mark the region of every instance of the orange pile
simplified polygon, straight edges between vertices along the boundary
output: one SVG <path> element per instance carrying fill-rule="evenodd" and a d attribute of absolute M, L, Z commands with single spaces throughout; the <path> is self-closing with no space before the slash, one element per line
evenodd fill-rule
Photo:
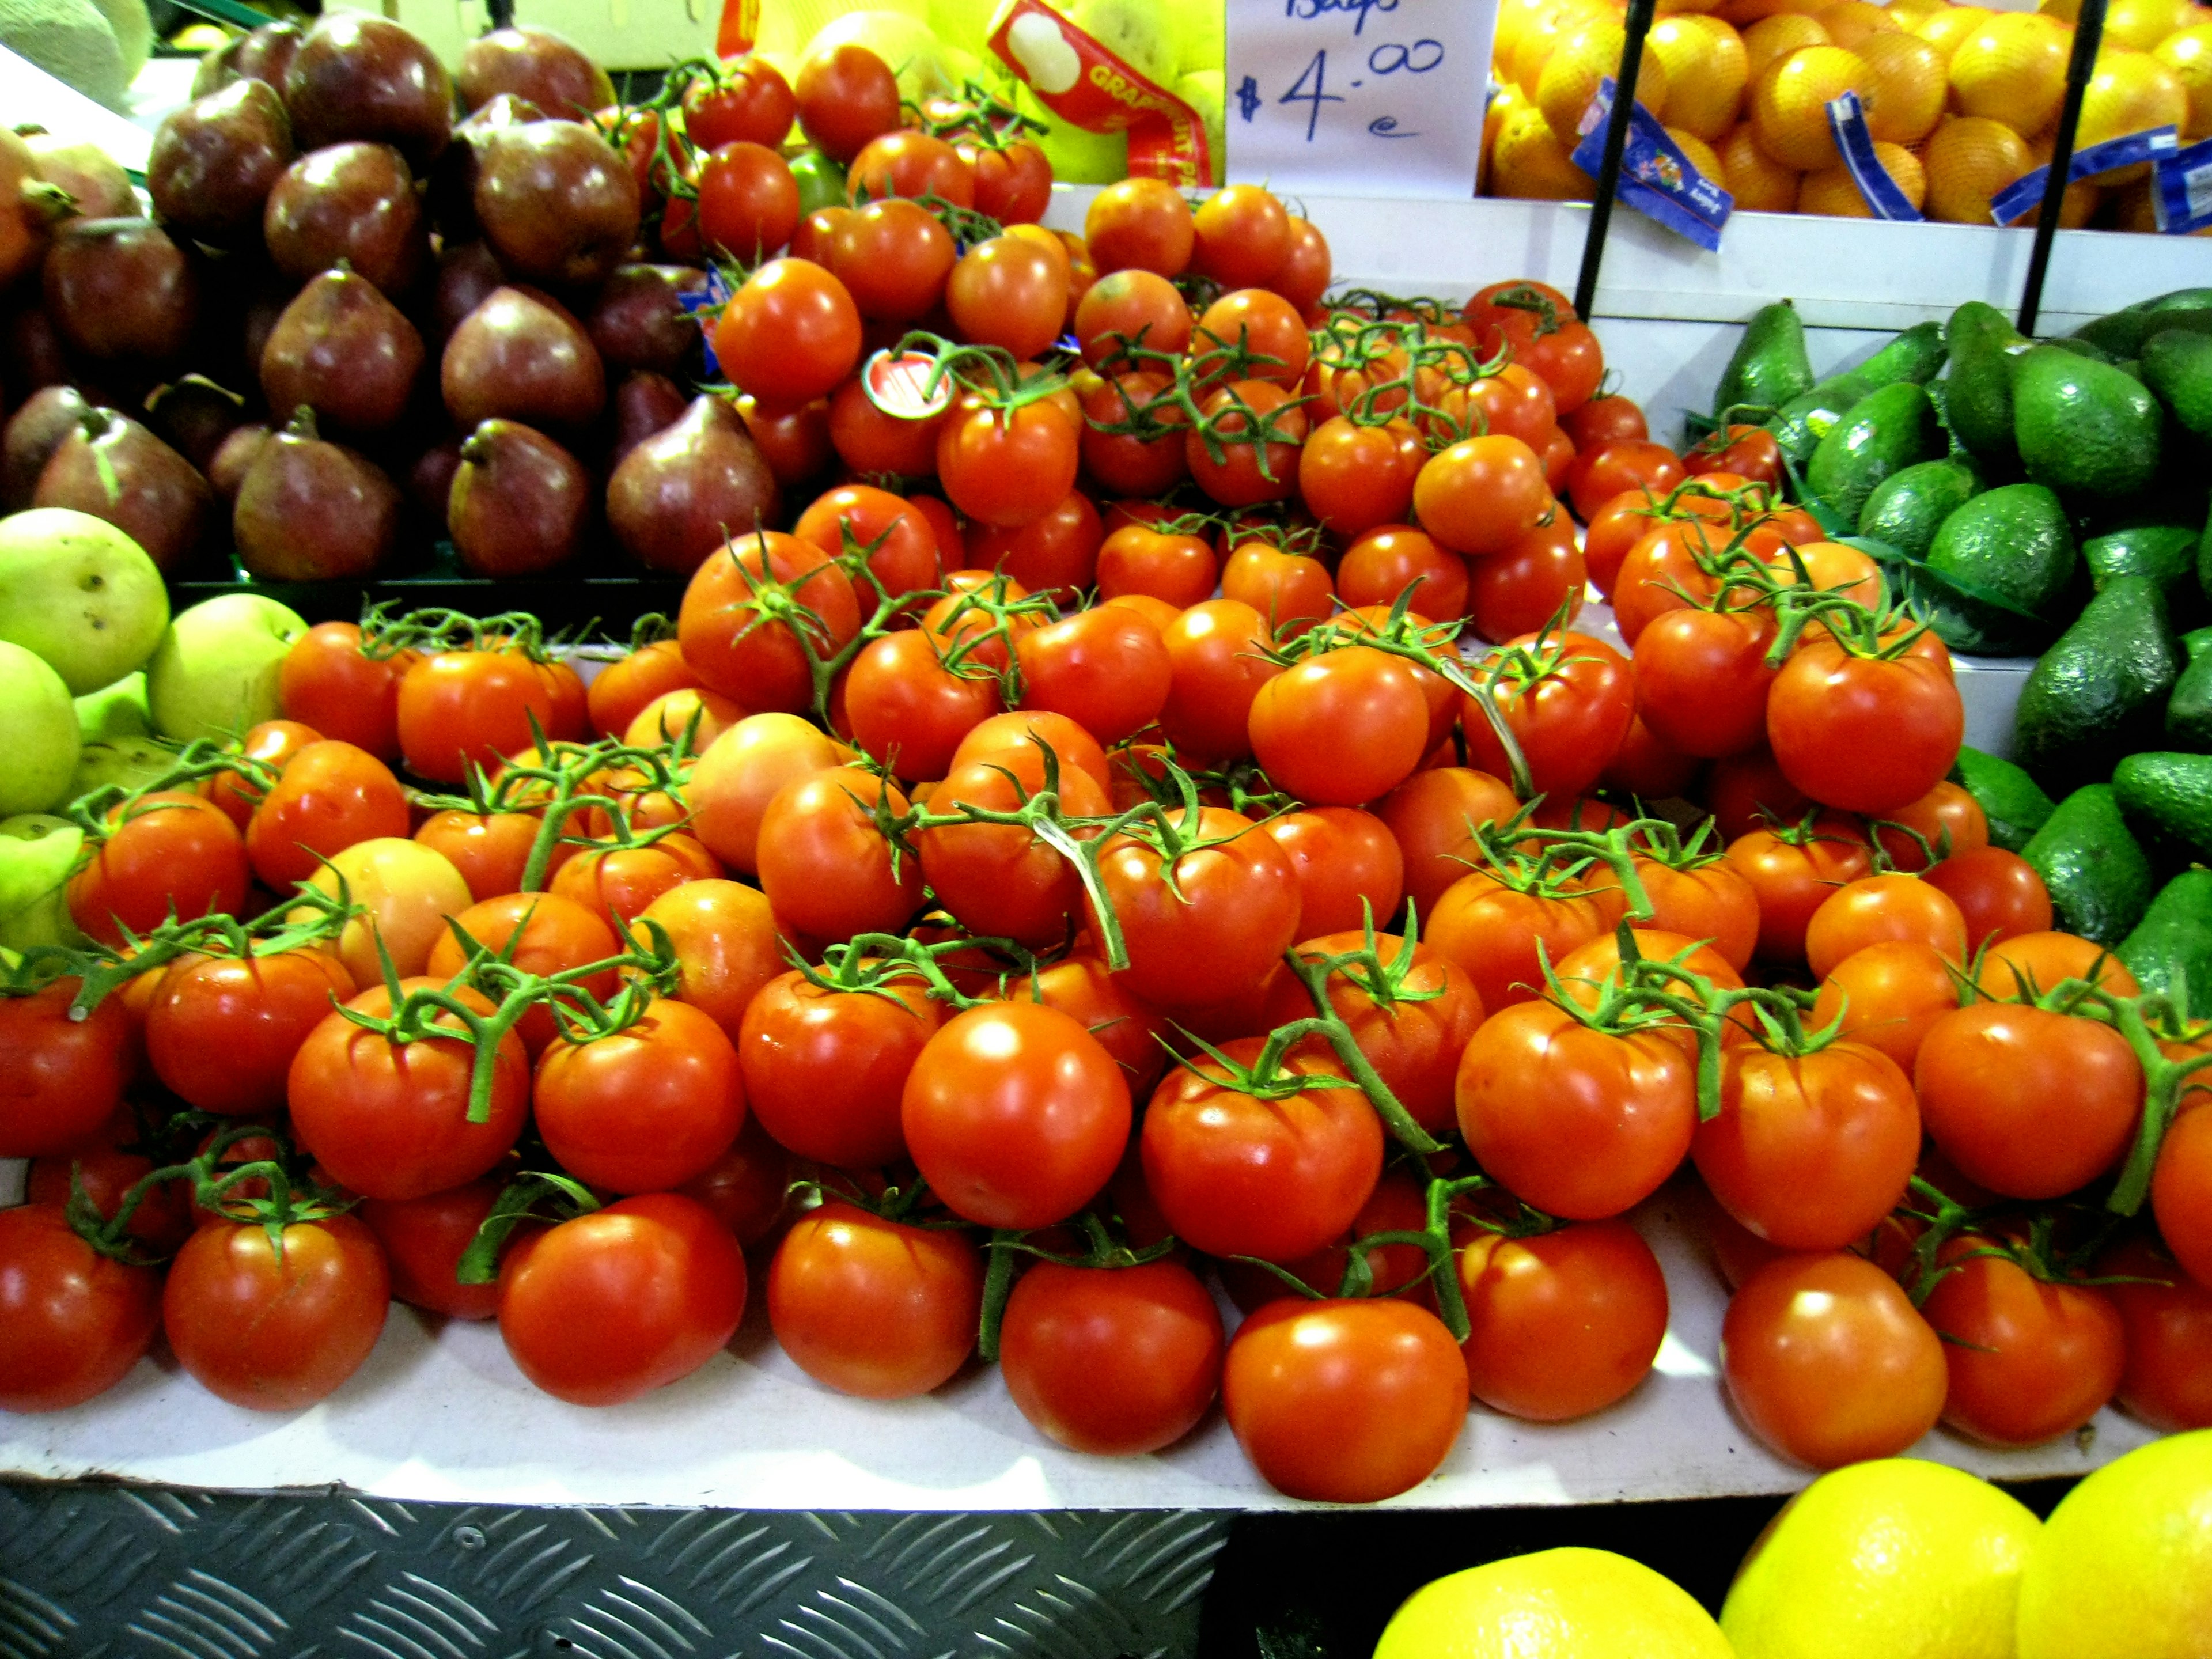
<path fill-rule="evenodd" d="M 1860 95 L 1881 162 L 1906 196 L 1931 219 L 1988 225 L 1991 196 L 2049 158 L 2065 85 L 2076 0 L 2045 0 L 2040 12 L 2021 13 L 1919 0 L 1660 0 L 1660 15 L 1644 47 L 1637 95 L 1698 168 L 1732 192 L 1741 210 L 1870 216 L 1831 136 L 1825 106 L 1846 90 Z M 1615 73 L 1625 43 L 1621 6 L 1608 0 L 1500 0 L 1485 153 L 1485 192 L 1503 197 L 1587 200 L 1594 183 L 1570 161 L 1578 121 L 1601 76 Z M 2187 143 L 2212 136 L 2212 9 L 2187 0 L 2113 0 L 2078 131 L 2078 148 L 2167 124 Z M 2063 223 L 2154 230 L 2145 165 L 2102 173 L 2069 187 Z"/>

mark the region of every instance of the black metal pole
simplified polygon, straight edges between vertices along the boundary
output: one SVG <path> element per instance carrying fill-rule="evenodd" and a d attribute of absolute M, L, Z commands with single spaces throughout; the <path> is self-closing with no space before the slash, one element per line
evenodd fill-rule
<path fill-rule="evenodd" d="M 1655 15 L 1656 0 L 1631 0 L 1626 20 L 1626 42 L 1616 78 L 1616 86 L 1574 300 L 1577 315 L 1587 319 L 1593 306 L 1637 88 L 1642 51 Z M 2103 0 L 2093 0 L 2101 10 Z"/>
<path fill-rule="evenodd" d="M 2075 147 L 2076 131 L 2087 86 L 2093 75 L 2106 17 L 2106 0 L 2081 0 L 2064 94 L 2017 321 L 2021 334 L 2033 335 L 2049 264 L 2055 244 Z"/>

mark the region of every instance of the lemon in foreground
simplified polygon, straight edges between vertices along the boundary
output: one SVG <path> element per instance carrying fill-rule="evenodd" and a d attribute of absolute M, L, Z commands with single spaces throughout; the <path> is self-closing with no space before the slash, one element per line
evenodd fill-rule
<path fill-rule="evenodd" d="M 2212 1659 L 2212 1429 L 2154 1441 L 2092 1474 L 2060 1503 L 2039 1538 L 2023 1576 L 2019 1607 L 2019 1659 Z"/>
<path fill-rule="evenodd" d="M 1395 1614 L 1375 1650 L 1375 1659 L 1733 1659 L 1729 1645 L 1709 1615 L 1690 1595 L 1662 1576 L 1626 1557 L 1600 1550 L 1566 1547 L 1494 1562 L 1435 1580 L 1412 1595 Z"/>
<path fill-rule="evenodd" d="M 1824 1475 L 1791 1500 L 1747 1554 L 1723 1609 L 1721 1626 L 1742 1659 L 2012 1659 L 2019 1581 L 2040 1527 L 2034 1515 L 2009 1494 L 1963 1471 L 1918 1460 L 1889 1459 L 1853 1464 Z"/>

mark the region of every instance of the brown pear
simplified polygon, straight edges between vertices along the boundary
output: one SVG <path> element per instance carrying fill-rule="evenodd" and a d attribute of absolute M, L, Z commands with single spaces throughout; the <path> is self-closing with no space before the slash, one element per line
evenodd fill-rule
<path fill-rule="evenodd" d="M 605 372 L 598 352 L 579 319 L 549 295 L 526 289 L 505 286 L 493 292 L 457 327 L 444 349 L 440 383 L 446 404 L 456 424 L 467 430 L 490 418 L 501 417 L 549 428 L 579 428 L 591 422 L 605 404 Z"/>
<path fill-rule="evenodd" d="M 550 30 L 529 27 L 498 28 L 468 42 L 462 47 L 456 81 L 463 107 L 473 112 L 497 95 L 508 93 L 529 100 L 553 117 L 579 121 L 616 101 L 612 84 L 605 70 L 574 44 Z"/>
<path fill-rule="evenodd" d="M 460 464 L 450 485 L 447 527 L 462 564 L 474 574 L 497 578 L 532 574 L 550 569 L 574 557 L 581 548 L 591 515 L 592 487 L 582 466 L 557 442 L 520 422 L 495 417 L 479 424 L 460 447 Z"/>
<path fill-rule="evenodd" d="M 717 398 L 702 394 L 693 401 L 681 420 L 638 445 L 617 466 L 608 486 L 607 516 L 613 532 L 629 553 L 650 569 L 689 575 L 730 538 L 747 535 L 775 518 L 781 504 L 775 478 L 734 411 Z"/>
<path fill-rule="evenodd" d="M 30 507 L 40 473 L 56 447 L 80 426 L 93 407 L 72 386 L 45 386 L 27 398 L 0 429 L 0 511 L 15 512 Z"/>
<path fill-rule="evenodd" d="M 449 141 L 454 108 L 451 77 L 428 46 L 399 23 L 362 11 L 332 9 L 319 18 L 299 43 L 286 70 L 282 91 L 301 146 L 306 149 L 361 139 L 395 145 L 417 167 L 434 160 Z"/>
<path fill-rule="evenodd" d="M 221 245 L 258 229 L 268 195 L 295 157 L 289 119 L 276 92 L 264 80 L 241 79 L 168 113 L 157 130 L 147 165 L 147 187 L 157 213 L 168 223 L 204 241 Z"/>
<path fill-rule="evenodd" d="M 167 362 L 179 356 L 191 343 L 200 306 L 195 272 L 183 251 L 162 228 L 143 217 L 66 221 L 57 228 L 41 272 L 45 305 L 66 344 L 92 358 Z"/>
<path fill-rule="evenodd" d="M 224 440 L 210 460 L 206 470 L 210 482 L 222 500 L 234 504 L 245 477 L 262 448 L 274 434 L 267 425 L 254 422 L 234 428 Z"/>
<path fill-rule="evenodd" d="M 611 368 L 676 374 L 696 353 L 703 339 L 700 318 L 684 308 L 683 295 L 706 290 L 706 272 L 685 266 L 629 264 L 617 268 L 601 289 L 584 320 L 605 362 Z"/>
<path fill-rule="evenodd" d="M 157 388 L 146 402 L 147 425 L 204 475 L 228 434 L 247 419 L 241 397 L 202 375 L 191 374 Z"/>
<path fill-rule="evenodd" d="M 486 243 L 479 240 L 447 243 L 441 249 L 436 277 L 426 320 L 426 331 L 441 350 L 463 320 L 508 279 Z"/>
<path fill-rule="evenodd" d="M 400 490 L 380 469 L 353 449 L 319 437 L 312 411 L 301 410 L 288 428 L 262 442 L 240 483 L 233 510 L 233 531 L 241 564 L 260 580 L 283 581 L 360 578 L 373 574 L 389 555 L 395 538 L 401 502 Z"/>
<path fill-rule="evenodd" d="M 350 433 L 367 434 L 387 428 L 403 415 L 425 357 L 423 342 L 411 322 L 372 283 L 343 265 L 311 278 L 281 314 L 259 362 L 261 386 L 271 410 L 312 407 L 320 422 Z"/>
<path fill-rule="evenodd" d="M 390 295 L 408 289 L 428 258 L 428 233 L 410 172 L 399 151 L 386 144 L 349 142 L 308 152 L 288 167 L 269 192 L 262 222 L 269 254 L 277 268 L 296 282 L 303 282 L 342 260 Z"/>
<path fill-rule="evenodd" d="M 616 390 L 612 401 L 614 436 L 606 463 L 610 471 L 641 442 L 676 423 L 684 414 L 689 404 L 682 388 L 666 375 L 644 371 L 627 375 Z"/>
<path fill-rule="evenodd" d="M 489 131 L 474 140 L 473 204 L 484 234 L 507 270 L 523 280 L 580 288 L 601 283 L 623 261 L 638 235 L 641 204 L 637 180 L 628 162 L 592 127 L 572 121 L 547 119 Z"/>
<path fill-rule="evenodd" d="M 94 409 L 55 447 L 40 476 L 32 506 L 73 508 L 113 524 L 132 538 L 164 574 L 179 571 L 204 543 L 216 517 L 216 501 L 210 484 L 185 459 L 142 424 L 111 410 Z"/>

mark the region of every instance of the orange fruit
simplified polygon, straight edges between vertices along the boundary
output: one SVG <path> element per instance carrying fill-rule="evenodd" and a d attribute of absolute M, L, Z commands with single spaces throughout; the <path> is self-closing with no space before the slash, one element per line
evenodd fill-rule
<path fill-rule="evenodd" d="M 1949 222 L 1990 225 L 1990 197 L 2031 169 L 2033 163 L 2027 143 L 2010 126 L 1986 117 L 1948 117 L 1941 121 L 1925 143 L 1921 158 L 1928 182 L 1924 210 L 1930 218 Z"/>
<path fill-rule="evenodd" d="M 1801 183 L 1797 210 L 1802 214 L 1869 218 L 1875 216 L 1849 170 L 1840 164 L 1806 173 Z M 1876 140 L 1874 147 L 1877 160 L 1916 210 L 1925 205 L 1927 180 L 1919 161 L 1910 150 L 1893 143 Z"/>
<path fill-rule="evenodd" d="M 2063 228 L 2081 228 L 2087 224 L 2101 201 L 2103 191 L 2093 180 L 2084 179 L 2069 183 L 2061 204 L 2061 225 Z M 2048 134 L 2027 141 L 2032 165 L 2048 166 L 2055 150 L 2055 135 Z M 2040 203 L 2014 223 L 2031 227 L 2039 223 Z"/>
<path fill-rule="evenodd" d="M 1492 149 L 1489 181 L 1490 193 L 1503 198 L 1559 200 L 1589 200 L 1595 195 L 1592 179 L 1571 163 L 1569 149 L 1560 143 L 1540 111 L 1530 103 L 1520 103 L 1508 112 L 1500 125 Z"/>
<path fill-rule="evenodd" d="M 2175 74 L 2184 88 L 2187 101 L 2187 113 L 2181 136 L 2185 143 L 2212 135 L 2212 22 L 2199 22 L 2173 33 L 2156 48 L 2154 57 Z"/>
<path fill-rule="evenodd" d="M 1584 16 L 1568 28 L 1544 64 L 1535 90 L 1535 102 L 1560 142 L 1571 151 L 1578 138 L 1578 125 L 1603 79 L 1616 75 L 1626 43 L 1624 26 L 1611 15 Z M 1636 101 L 1656 117 L 1663 117 L 1668 86 L 1666 70 L 1647 38 L 1640 59 Z"/>
<path fill-rule="evenodd" d="M 1960 41 L 1948 64 L 1952 105 L 1960 114 L 2000 120 L 2024 137 L 2043 131 L 2056 119 L 2063 95 L 2070 33 L 2063 25 L 2033 14 L 1997 14 Z"/>
<path fill-rule="evenodd" d="M 1772 66 L 1754 82 L 1751 100 L 1751 119 L 1759 146 L 1774 160 L 1801 171 L 1836 164 L 1838 156 L 1828 122 L 1826 105 L 1849 90 L 1864 96 L 1871 82 L 1864 59 L 1839 46 L 1816 46 L 1802 48 Z"/>
<path fill-rule="evenodd" d="M 2185 126 L 2190 116 L 2190 100 L 2180 76 L 2149 52 L 2112 47 L 2100 51 L 2090 82 L 2085 90 L 2076 140 L 2077 149 L 2163 125 Z M 2149 163 L 2142 162 L 2092 175 L 2086 182 L 2099 185 L 2118 185 L 2148 176 Z"/>
<path fill-rule="evenodd" d="M 1692 14 L 1659 19 L 1649 36 L 1651 47 L 1667 70 L 1668 85 L 1667 121 L 1711 143 L 1723 136 L 1737 119 L 1749 70 L 1744 41 L 1731 25 L 1715 18 Z"/>
<path fill-rule="evenodd" d="M 1768 67 L 1795 52 L 1807 46 L 1833 44 L 1825 25 L 1810 15 L 1781 14 L 1754 22 L 1743 31 L 1741 37 L 1746 51 L 1747 80 L 1755 82 Z"/>
<path fill-rule="evenodd" d="M 2198 21 L 2192 15 L 2197 9 L 2188 0 L 2109 0 L 2101 46 L 2112 45 L 2148 52 L 2177 30 Z"/>
<path fill-rule="evenodd" d="M 1692 15 L 1710 13 L 1719 3 L 1719 0 L 1657 0 L 1656 9 L 1659 15 Z"/>
<path fill-rule="evenodd" d="M 1740 29 L 1768 16 L 1794 13 L 1811 14 L 1830 0 L 1723 0 L 1715 13 Z"/>
<path fill-rule="evenodd" d="M 1918 143 L 1932 131 L 1943 112 L 1948 82 L 1942 56 L 1934 46 L 1916 35 L 1900 33 L 1873 36 L 1857 48 L 1870 77 L 1863 97 L 1869 129 L 1875 139 L 1907 145 Z"/>
<path fill-rule="evenodd" d="M 1533 100 L 1543 69 L 1569 27 L 1595 14 L 1594 8 L 1577 0 L 1538 0 L 1519 19 L 1510 61 L 1510 79 Z"/>
<path fill-rule="evenodd" d="M 1835 45 L 1856 51 L 1864 40 L 1879 34 L 1900 32 L 1900 26 L 1881 7 L 1867 0 L 1837 0 L 1817 15 Z"/>
<path fill-rule="evenodd" d="M 1741 123 L 1717 146 L 1722 168 L 1721 181 L 1734 198 L 1737 210 L 1777 213 L 1795 212 L 1801 183 L 1798 173 L 1771 160 L 1758 147 L 1750 123 Z"/>
<path fill-rule="evenodd" d="M 1912 30 L 1938 49 L 1948 64 L 1961 40 L 1984 25 L 1996 13 L 1980 7 L 1944 6 L 1929 13 Z"/>
<path fill-rule="evenodd" d="M 1704 177 L 1717 185 L 1723 185 L 1723 173 L 1719 157 L 1711 144 L 1697 135 L 1684 129 L 1669 127 L 1665 130 L 1692 165 Z"/>
<path fill-rule="evenodd" d="M 1884 9 L 1899 27 L 1909 32 L 1928 15 L 1943 8 L 1948 0 L 1898 0 Z"/>

